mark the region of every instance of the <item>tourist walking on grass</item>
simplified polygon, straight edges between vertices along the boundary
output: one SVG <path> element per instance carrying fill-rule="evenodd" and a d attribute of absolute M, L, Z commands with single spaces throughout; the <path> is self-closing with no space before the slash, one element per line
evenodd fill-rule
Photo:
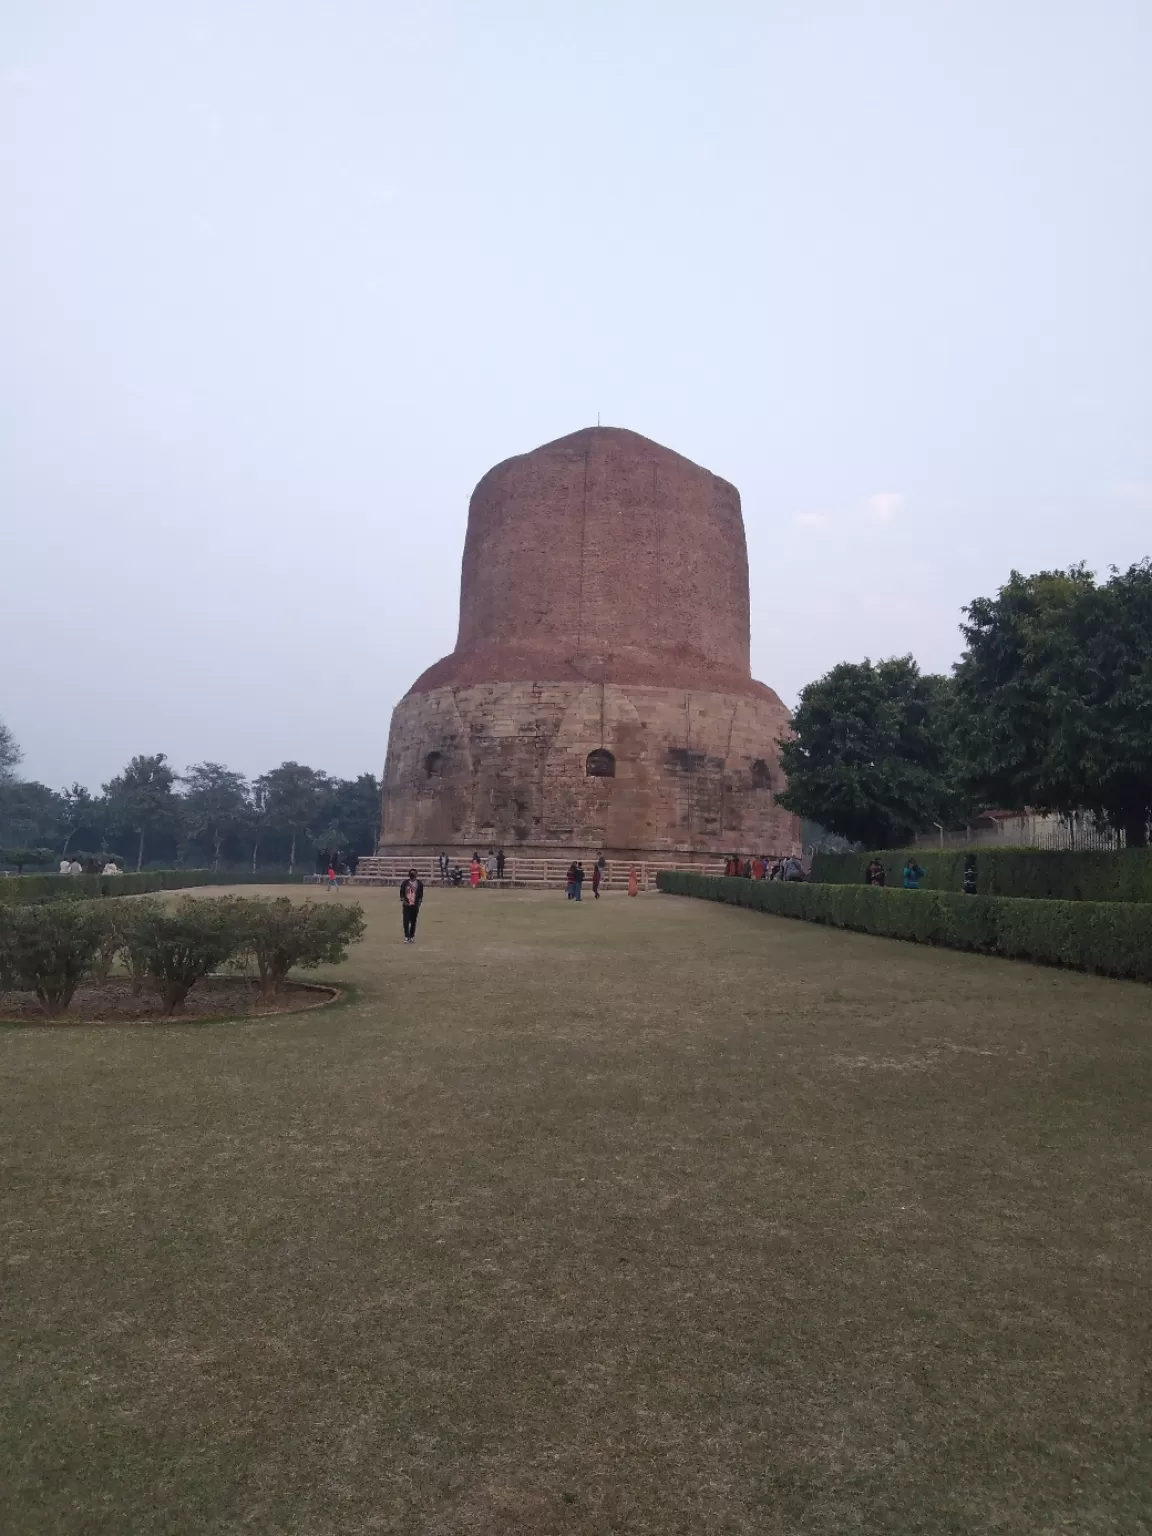
<path fill-rule="evenodd" d="M 925 877 L 926 871 L 915 862 L 914 858 L 910 857 L 903 868 L 903 885 L 906 890 L 918 890 L 920 880 Z"/>
<path fill-rule="evenodd" d="M 478 887 L 481 877 L 481 863 L 478 854 L 474 852 L 470 866 L 470 883 L 473 889 Z"/>
<path fill-rule="evenodd" d="M 327 887 L 330 892 L 337 887 L 338 882 L 336 871 L 333 865 L 329 865 L 327 872 Z"/>
<path fill-rule="evenodd" d="M 886 883 L 886 873 L 883 865 L 880 860 L 873 858 L 866 868 L 865 875 L 865 884 L 872 886 L 884 887 Z"/>
<path fill-rule="evenodd" d="M 569 867 L 566 873 L 566 896 L 569 901 L 575 899 L 576 893 L 576 865 L 574 861 Z"/>
<path fill-rule="evenodd" d="M 574 900 L 581 901 L 582 887 L 585 877 L 585 873 L 582 863 L 577 861 L 574 870 L 574 879 L 575 883 L 574 894 Z"/>
<path fill-rule="evenodd" d="M 404 939 L 407 944 L 414 941 L 418 916 L 424 893 L 423 883 L 417 878 L 417 872 L 414 868 L 409 870 L 407 878 L 401 882 L 400 891 Z"/>
<path fill-rule="evenodd" d="M 504 878 L 505 864 L 506 862 L 504 849 L 500 848 L 497 852 L 496 857 L 496 869 L 497 879 L 502 881 Z"/>
<path fill-rule="evenodd" d="M 593 867 L 592 878 L 592 890 L 594 899 L 598 900 L 600 897 L 600 889 L 602 878 L 602 873 L 601 860 L 598 860 Z"/>
<path fill-rule="evenodd" d="M 449 875 L 449 857 L 446 852 L 439 853 L 439 867 L 441 883 L 447 884 Z"/>

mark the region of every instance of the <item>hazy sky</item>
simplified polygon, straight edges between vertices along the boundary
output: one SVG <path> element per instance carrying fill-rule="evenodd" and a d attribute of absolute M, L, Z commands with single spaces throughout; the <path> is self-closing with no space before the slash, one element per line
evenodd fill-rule
<path fill-rule="evenodd" d="M 1152 9 L 1148 1 L 616 0 L 444 0 L 440 3 L 46 0 L 3 6 L 0 29 L 0 711 L 24 745 L 28 777 L 98 784 L 135 752 L 165 750 L 178 766 L 209 757 L 254 774 L 289 757 L 344 775 L 382 768 L 391 708 L 422 669 L 453 646 L 466 501 L 477 478 L 496 461 L 601 419 L 654 437 L 737 483 L 751 554 L 753 670 L 786 698 L 838 660 L 912 652 L 925 668 L 944 669 L 957 657 L 959 606 L 1021 569 L 1130 562 L 1152 551 Z"/>

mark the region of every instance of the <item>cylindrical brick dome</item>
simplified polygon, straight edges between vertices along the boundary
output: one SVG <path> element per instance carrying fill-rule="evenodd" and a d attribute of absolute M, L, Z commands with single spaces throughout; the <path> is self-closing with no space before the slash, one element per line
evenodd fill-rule
<path fill-rule="evenodd" d="M 472 495 L 462 567 L 459 634 L 455 651 L 419 678 L 413 691 L 484 681 L 589 679 L 656 685 L 692 684 L 761 693 L 750 677 L 747 554 L 738 492 L 735 487 L 687 459 L 631 431 L 597 427 L 581 431 L 499 464 L 484 476 Z"/>

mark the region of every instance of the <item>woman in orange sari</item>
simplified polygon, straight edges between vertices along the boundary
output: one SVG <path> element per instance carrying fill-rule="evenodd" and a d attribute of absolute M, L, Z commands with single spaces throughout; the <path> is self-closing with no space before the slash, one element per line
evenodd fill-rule
<path fill-rule="evenodd" d="M 470 868 L 470 882 L 472 887 L 476 888 L 480 882 L 481 872 L 481 864 L 478 856 L 475 852 L 472 857 Z"/>

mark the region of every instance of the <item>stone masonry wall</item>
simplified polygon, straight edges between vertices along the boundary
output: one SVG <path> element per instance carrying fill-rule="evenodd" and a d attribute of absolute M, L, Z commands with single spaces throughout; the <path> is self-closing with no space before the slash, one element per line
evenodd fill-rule
<path fill-rule="evenodd" d="M 384 787 L 382 847 L 459 849 L 499 845 L 528 852 L 574 847 L 606 847 L 620 854 L 788 852 L 799 837 L 797 820 L 776 805 L 774 791 L 783 786 L 775 740 L 788 728 L 784 707 L 759 699 L 705 692 L 591 683 L 495 683 L 410 694 L 394 712 Z M 588 776 L 588 754 L 605 749 L 615 757 L 615 777 Z"/>

